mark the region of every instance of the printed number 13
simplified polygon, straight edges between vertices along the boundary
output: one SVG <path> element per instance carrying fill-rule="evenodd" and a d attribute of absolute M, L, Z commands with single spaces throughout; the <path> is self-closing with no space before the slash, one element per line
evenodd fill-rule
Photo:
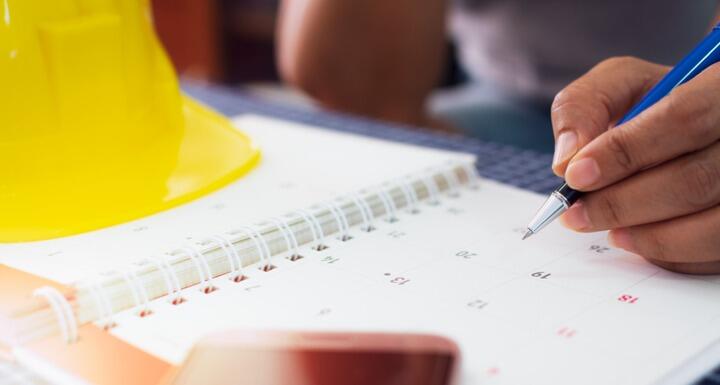
<path fill-rule="evenodd" d="M 410 279 L 403 277 L 396 277 L 392 279 L 391 278 L 390 283 L 391 283 L 399 285 L 403 285 L 411 281 L 410 280 Z"/>

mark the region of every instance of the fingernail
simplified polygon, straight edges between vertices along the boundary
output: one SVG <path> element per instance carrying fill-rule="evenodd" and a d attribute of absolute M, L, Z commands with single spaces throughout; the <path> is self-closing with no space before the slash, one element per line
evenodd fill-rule
<path fill-rule="evenodd" d="M 580 189 L 588 187 L 596 183 L 600 178 L 600 170 L 597 162 L 591 158 L 584 158 L 570 163 L 565 175 L 565 179 L 570 186 L 574 188 Z"/>
<path fill-rule="evenodd" d="M 564 213 L 561 218 L 563 225 L 573 230 L 579 231 L 591 228 L 590 220 L 586 210 L 582 202 L 577 202 Z"/>
<path fill-rule="evenodd" d="M 578 142 L 576 133 L 573 131 L 567 131 L 560 134 L 556 142 L 555 151 L 553 159 L 553 166 L 563 163 L 573 155 L 574 155 L 577 150 L 577 142 Z"/>
<path fill-rule="evenodd" d="M 610 231 L 608 237 L 608 241 L 612 247 L 623 249 L 629 252 L 635 253 L 633 241 L 629 231 L 622 229 L 615 229 Z"/>

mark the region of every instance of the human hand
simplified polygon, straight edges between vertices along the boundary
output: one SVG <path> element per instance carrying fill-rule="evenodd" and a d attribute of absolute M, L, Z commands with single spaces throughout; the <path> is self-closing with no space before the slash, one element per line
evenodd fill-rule
<path fill-rule="evenodd" d="M 712 66 L 627 123 L 610 129 L 670 68 L 631 58 L 612 58 L 601 63 L 559 93 L 553 104 L 552 115 L 556 146 L 553 170 L 575 189 L 588 192 L 562 216 L 565 227 L 584 232 L 610 230 L 609 239 L 611 244 L 637 254 L 662 267 L 679 272 L 698 274 L 720 274 L 720 65 Z"/>

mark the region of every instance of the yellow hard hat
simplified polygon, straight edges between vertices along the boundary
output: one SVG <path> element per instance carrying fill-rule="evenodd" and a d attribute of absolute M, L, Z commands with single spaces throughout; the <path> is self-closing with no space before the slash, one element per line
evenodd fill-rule
<path fill-rule="evenodd" d="M 248 138 L 230 125 L 229 121 L 181 94 L 174 72 L 154 33 L 147 0 L 1 0 L 0 5 L 0 160 L 0 242 L 41 240 L 74 234 L 128 221 L 178 205 L 226 185 L 251 169 L 259 161 L 259 152 Z"/>

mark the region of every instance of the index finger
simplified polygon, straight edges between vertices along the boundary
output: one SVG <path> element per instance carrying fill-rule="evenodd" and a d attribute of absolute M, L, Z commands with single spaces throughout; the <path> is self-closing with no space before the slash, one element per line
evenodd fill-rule
<path fill-rule="evenodd" d="M 668 67 L 655 64 L 631 57 L 619 57 L 606 60 L 597 65 L 584 75 L 569 85 L 556 96 L 552 106 L 551 115 L 556 146 L 553 162 L 553 170 L 559 177 L 565 173 L 568 162 L 573 155 L 596 137 L 606 131 L 613 122 L 617 120 L 638 100 L 668 71 Z"/>
<path fill-rule="evenodd" d="M 620 181 L 640 171 L 678 157 L 707 147 L 720 139 L 720 110 L 718 102 L 720 98 L 720 65 L 713 65 L 688 82 L 676 88 L 667 96 L 628 122 L 599 136 L 581 150 L 572 158 L 565 175 L 567 183 L 576 190 L 593 191 Z M 710 163 L 714 171 L 703 173 L 714 178 L 715 163 Z"/>

